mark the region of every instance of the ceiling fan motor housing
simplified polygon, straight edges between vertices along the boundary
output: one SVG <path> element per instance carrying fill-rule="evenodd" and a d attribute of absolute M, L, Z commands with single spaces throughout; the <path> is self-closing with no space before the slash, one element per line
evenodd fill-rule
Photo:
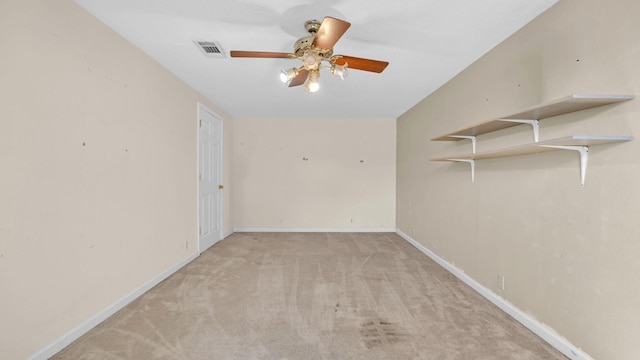
<path fill-rule="evenodd" d="M 311 36 L 303 37 L 296 41 L 294 45 L 294 53 L 296 57 L 302 60 L 304 67 L 310 70 L 319 68 L 321 61 L 329 61 L 333 53 L 332 49 L 324 50 L 326 49 L 319 49 L 312 45 L 315 36 Z"/>
<path fill-rule="evenodd" d="M 311 48 L 314 37 L 313 35 L 301 38 L 296 41 L 294 45 L 294 53 L 299 56 L 299 53 Z"/>

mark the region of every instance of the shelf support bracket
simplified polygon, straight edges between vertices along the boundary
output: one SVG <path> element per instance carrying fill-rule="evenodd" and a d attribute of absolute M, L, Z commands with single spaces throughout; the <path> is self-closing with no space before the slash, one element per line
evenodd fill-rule
<path fill-rule="evenodd" d="M 528 119 L 497 119 L 500 121 L 507 122 L 511 122 L 525 124 L 529 124 L 533 127 L 534 142 L 538 142 L 539 140 L 539 120 L 533 119 L 534 120 Z"/>
<path fill-rule="evenodd" d="M 450 135 L 450 137 L 456 138 L 467 139 L 471 140 L 472 144 L 472 153 L 475 154 L 476 152 L 476 136 L 455 135 L 454 135 Z"/>
<path fill-rule="evenodd" d="M 588 155 L 589 151 L 588 146 L 580 146 L 558 145 L 539 145 L 545 147 L 561 149 L 568 150 L 578 151 L 580 155 L 580 164 L 581 170 L 580 168 L 581 178 L 581 187 L 584 187 L 585 182 L 587 165 L 588 161 Z"/>
<path fill-rule="evenodd" d="M 451 161 L 460 162 L 464 162 L 470 164 L 471 170 L 471 178 L 472 182 L 475 182 L 475 160 L 471 159 L 448 159 Z"/>

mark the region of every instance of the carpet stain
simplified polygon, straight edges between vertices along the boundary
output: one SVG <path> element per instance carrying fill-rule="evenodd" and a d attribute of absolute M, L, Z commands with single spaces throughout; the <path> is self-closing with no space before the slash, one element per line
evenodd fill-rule
<path fill-rule="evenodd" d="M 406 334 L 398 325 L 388 321 L 380 319 L 376 319 L 374 320 L 367 320 L 361 323 L 360 328 L 360 333 L 363 343 L 367 349 L 387 344 L 393 344 L 401 342 L 406 339 Z"/>

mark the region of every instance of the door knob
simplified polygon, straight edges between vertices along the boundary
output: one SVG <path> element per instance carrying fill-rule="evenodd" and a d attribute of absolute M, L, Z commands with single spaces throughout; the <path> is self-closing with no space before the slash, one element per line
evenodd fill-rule
<path fill-rule="evenodd" d="M 219 189 L 223 189 L 225 187 L 223 185 L 219 185 L 218 187 Z"/>

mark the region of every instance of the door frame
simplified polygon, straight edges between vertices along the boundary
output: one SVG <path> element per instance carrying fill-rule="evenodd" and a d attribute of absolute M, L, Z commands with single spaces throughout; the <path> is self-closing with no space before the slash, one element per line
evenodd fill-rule
<path fill-rule="evenodd" d="M 218 166 L 220 181 L 223 182 L 223 169 L 224 134 L 224 118 L 210 109 L 198 100 L 197 105 L 196 128 L 196 170 L 195 174 L 196 184 L 196 212 L 197 216 L 196 221 L 196 231 L 197 237 L 196 241 L 198 253 L 199 255 L 202 251 L 200 241 L 200 121 L 202 111 L 209 113 L 212 116 L 220 121 L 220 148 Z M 223 239 L 224 228 L 223 224 L 224 192 L 220 190 L 220 200 L 218 208 L 219 238 L 218 242 Z"/>

